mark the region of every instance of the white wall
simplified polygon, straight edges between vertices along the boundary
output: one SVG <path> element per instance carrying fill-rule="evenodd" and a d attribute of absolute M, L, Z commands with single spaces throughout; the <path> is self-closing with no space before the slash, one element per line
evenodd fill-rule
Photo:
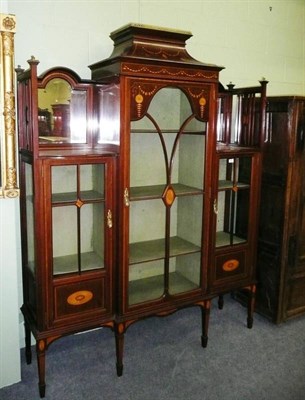
<path fill-rule="evenodd" d="M 20 295 L 21 287 L 19 283 L 20 271 L 20 241 L 19 218 L 19 203 L 18 199 L 13 199 L 3 200 L 0 200 L 0 387 L 8 385 L 20 379 L 19 324 L 19 306 L 22 296 Z"/>
<path fill-rule="evenodd" d="M 194 35 L 188 42 L 187 49 L 192 56 L 204 62 L 209 62 L 225 66 L 225 70 L 221 72 L 221 83 L 226 84 L 231 81 L 239 86 L 254 85 L 263 77 L 269 80 L 268 94 L 292 94 L 305 95 L 305 0 L 190 0 L 186 1 L 167 0 L 75 0 L 0 0 L 1 12 L 15 14 L 17 18 L 17 32 L 15 36 L 16 66 L 28 67 L 26 61 L 33 55 L 40 60 L 39 72 L 58 65 L 66 66 L 73 69 L 83 78 L 90 78 L 90 71 L 87 66 L 109 56 L 112 50 L 112 42 L 109 37 L 109 33 L 121 26 L 131 22 L 188 30 Z M 1 359 L 5 359 L 6 377 L 2 379 L 4 361 L 0 362 L 0 387 L 19 380 L 18 343 L 15 338 L 20 334 L 16 316 L 21 302 L 19 245 L 18 210 L 13 200 L 0 200 L 1 214 L 1 230 L 6 223 L 5 234 L 12 239 L 7 248 L 1 237 L 0 252 L 9 256 L 1 257 L 1 270 L 5 272 L 0 281 L 1 307 L 0 323 L 1 331 L 0 341 Z"/>
<path fill-rule="evenodd" d="M 90 71 L 86 66 L 109 56 L 112 49 L 112 42 L 109 36 L 110 32 L 127 23 L 132 22 L 189 30 L 194 34 L 188 42 L 188 49 L 190 54 L 201 61 L 214 63 L 225 66 L 225 70 L 221 73 L 221 81 L 225 84 L 231 81 L 239 85 L 252 85 L 265 76 L 270 82 L 267 92 L 277 94 L 305 94 L 304 49 L 305 23 L 304 18 L 304 0 L 191 0 L 186 1 L 164 0 L 77 0 L 73 1 L 51 0 L 8 0 L 9 12 L 16 14 L 18 23 L 16 38 L 16 64 L 27 67 L 26 61 L 32 54 L 41 61 L 39 71 L 43 72 L 47 68 L 59 65 L 65 65 L 75 70 L 84 78 L 90 77 Z"/>
<path fill-rule="evenodd" d="M 0 388 L 20 380 L 20 353 L 18 348 L 19 344 L 19 305 L 21 302 L 21 292 L 20 269 L 21 260 L 20 255 L 20 240 L 19 217 L 19 202 L 17 198 L 5 200 L 0 198 Z M 7 1 L 0 0 L 0 13 L 4 14 L 8 13 Z M 0 109 L 3 114 L 3 108 L 2 99 L 0 99 Z"/>

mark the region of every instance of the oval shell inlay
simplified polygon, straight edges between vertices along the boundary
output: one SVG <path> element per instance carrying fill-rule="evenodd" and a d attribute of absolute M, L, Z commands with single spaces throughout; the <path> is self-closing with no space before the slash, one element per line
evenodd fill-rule
<path fill-rule="evenodd" d="M 232 259 L 225 262 L 222 267 L 224 271 L 230 272 L 233 271 L 239 267 L 239 261 L 235 259 Z"/>
<path fill-rule="evenodd" d="M 67 303 L 71 305 L 76 306 L 84 304 L 90 301 L 93 297 L 93 293 L 90 291 L 85 290 L 81 290 L 73 293 L 67 298 Z"/>

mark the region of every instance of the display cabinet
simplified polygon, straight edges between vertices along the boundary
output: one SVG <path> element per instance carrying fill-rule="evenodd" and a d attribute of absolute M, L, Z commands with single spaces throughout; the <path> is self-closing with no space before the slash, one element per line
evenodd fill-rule
<path fill-rule="evenodd" d="M 244 288 L 249 295 L 248 308 L 248 327 L 252 326 L 254 304 L 257 225 L 261 163 L 260 147 L 263 136 L 263 121 L 266 81 L 259 88 L 237 89 L 224 89 L 219 82 L 221 67 L 197 61 L 187 53 L 186 44 L 192 33 L 135 24 L 129 24 L 112 33 L 114 48 L 110 57 L 91 65 L 91 80 L 83 81 L 73 72 L 65 68 L 53 69 L 37 77 L 37 60 L 31 59 L 29 71 L 18 70 L 18 87 L 21 183 L 22 190 L 21 205 L 23 248 L 24 303 L 22 310 L 25 318 L 27 360 L 30 361 L 30 330 L 34 333 L 37 343 L 40 394 L 45 395 L 45 351 L 49 344 L 62 335 L 99 326 L 110 326 L 115 332 L 117 374 L 122 376 L 124 337 L 129 326 L 143 318 L 168 315 L 184 307 L 199 306 L 202 318 L 201 345 L 207 347 L 210 306 L 213 297 L 219 297 L 221 307 L 223 293 Z M 237 108 L 238 133 L 233 127 L 233 116 Z M 235 94 L 239 98 L 236 109 L 234 101 Z"/>
<path fill-rule="evenodd" d="M 39 379 L 39 388 L 41 397 L 45 396 L 45 353 L 49 345 L 55 340 L 64 335 L 100 326 L 108 326 L 113 328 L 113 256 L 115 211 L 114 200 L 115 154 L 98 143 L 99 131 L 93 129 L 90 123 L 96 117 L 93 107 L 93 84 L 82 82 L 75 73 L 67 69 L 55 68 L 37 78 L 37 60 L 31 59 L 29 71 L 18 70 L 18 106 L 20 157 L 21 219 L 24 302 L 22 308 L 25 322 L 26 344 L 26 361 L 31 363 L 31 332 L 36 339 Z M 62 105 L 56 109 L 54 105 L 57 99 L 65 101 L 64 114 L 58 115 Z"/>
<path fill-rule="evenodd" d="M 202 343 L 206 346 L 207 336 L 207 317 L 210 301 L 207 295 L 207 278 L 209 237 L 211 168 L 216 141 L 216 107 L 219 67 L 200 63 L 189 56 L 185 48 L 185 41 L 192 35 L 188 32 L 155 29 L 132 24 L 112 33 L 111 37 L 114 42 L 114 50 L 110 58 L 90 66 L 93 81 L 117 81 L 120 99 L 120 147 L 118 199 L 118 283 L 116 327 L 117 361 L 117 372 L 121 376 L 123 367 L 122 358 L 124 334 L 130 324 L 142 318 L 153 315 L 166 315 L 184 306 L 196 304 L 201 307 L 203 318 Z"/>
<path fill-rule="evenodd" d="M 234 147 L 229 136 L 232 126 L 233 94 L 237 94 L 236 89 L 219 91 L 219 73 L 221 67 L 201 63 L 191 57 L 186 51 L 185 42 L 192 35 L 188 32 L 154 29 L 150 27 L 131 24 L 112 33 L 111 37 L 114 42 L 114 50 L 109 58 L 90 66 L 93 80 L 117 82 L 120 99 L 120 111 L 116 111 L 120 124 L 120 154 L 118 172 L 118 274 L 117 311 L 115 328 L 117 349 L 117 372 L 121 376 L 124 334 L 129 326 L 137 320 L 153 315 L 166 315 L 186 306 L 199 305 L 202 311 L 202 345 L 206 347 L 208 338 L 208 318 L 211 299 L 228 291 L 240 288 L 249 289 L 248 326 L 252 326 L 255 286 L 255 247 L 257 230 L 255 220 L 259 197 L 261 120 L 261 108 L 255 108 L 256 90 L 250 89 L 241 96 L 239 120 L 243 125 L 243 132 Z M 223 216 L 216 222 L 215 211 L 223 200 Z M 216 152 L 217 133 L 225 139 Z M 249 122 L 248 132 L 242 117 L 247 117 Z M 218 115 L 226 124 L 225 129 L 217 119 Z M 257 90 L 264 95 L 265 83 Z M 250 122 L 257 117 L 258 123 Z"/>

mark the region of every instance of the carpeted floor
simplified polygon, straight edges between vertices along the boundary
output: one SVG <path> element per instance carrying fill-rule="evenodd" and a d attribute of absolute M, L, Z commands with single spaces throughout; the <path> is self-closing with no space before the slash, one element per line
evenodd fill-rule
<path fill-rule="evenodd" d="M 278 326 L 274 325 L 255 313 L 254 327 L 250 330 L 246 328 L 246 309 L 226 295 L 224 309 L 219 311 L 215 300 L 212 307 L 210 322 L 208 347 L 204 350 L 201 346 L 201 316 L 199 308 L 185 309 L 165 318 L 152 318 L 136 323 L 129 328 L 125 336 L 124 372 L 121 378 L 116 377 L 114 335 L 110 329 L 101 329 L 86 333 L 62 338 L 51 345 L 47 353 L 46 374 L 46 399 L 51 400 L 226 400 L 305 400 L 305 317 L 301 317 Z M 35 351 L 33 348 L 33 361 L 31 365 L 26 365 L 22 348 L 22 382 L 0 389 L 0 400 L 39 400 Z"/>

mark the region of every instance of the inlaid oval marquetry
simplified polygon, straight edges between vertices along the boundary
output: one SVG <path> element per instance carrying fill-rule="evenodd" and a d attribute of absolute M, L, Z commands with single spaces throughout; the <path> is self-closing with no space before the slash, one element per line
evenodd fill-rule
<path fill-rule="evenodd" d="M 168 188 L 168 190 L 166 192 L 165 197 L 165 201 L 167 205 L 171 205 L 173 202 L 175 198 L 175 194 L 172 188 Z"/>
<path fill-rule="evenodd" d="M 90 291 L 85 290 L 81 290 L 73 293 L 67 298 L 67 303 L 71 305 L 76 306 L 84 304 L 90 301 L 93 297 L 93 293 Z"/>
<path fill-rule="evenodd" d="M 239 261 L 235 259 L 232 259 L 225 262 L 222 267 L 224 271 L 230 272 L 233 271 L 239 267 Z"/>

